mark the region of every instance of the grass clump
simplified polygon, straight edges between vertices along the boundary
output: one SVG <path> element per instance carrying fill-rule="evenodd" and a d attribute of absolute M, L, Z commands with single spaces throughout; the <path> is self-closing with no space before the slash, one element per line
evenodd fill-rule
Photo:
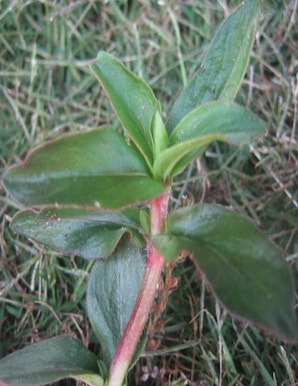
<path fill-rule="evenodd" d="M 149 2 L 112 1 L 38 2 L 30 1 L 25 2 L 3 1 L 0 13 L 0 58 L 1 94 L 0 163 L 2 170 L 21 159 L 31 147 L 66 132 L 97 127 L 105 123 L 117 124 L 117 120 L 88 68 L 99 49 L 111 52 L 150 84 L 168 114 L 173 99 L 194 73 L 214 33 L 215 26 L 238 5 L 238 1 L 173 2 L 169 1 Z M 254 220 L 285 252 L 296 276 L 298 251 L 297 226 L 297 98 L 296 60 L 297 40 L 295 28 L 296 2 L 265 1 L 252 58 L 237 100 L 251 109 L 268 123 L 268 135 L 248 147 L 232 148 L 222 144 L 215 144 L 181 176 L 174 189 L 171 204 L 174 208 L 178 202 L 214 202 L 235 206 Z M 164 289 L 154 308 L 152 319 L 157 329 L 150 337 L 147 349 L 130 379 L 137 385 L 233 385 L 292 385 L 298 382 L 297 367 L 297 348 L 283 343 L 248 326 L 236 322 L 223 311 L 210 295 L 203 281 L 198 282 L 193 274 L 194 268 L 190 261 L 183 267 L 168 267 L 164 280 Z M 1 357 L 26 345 L 64 332 L 77 337 L 87 345 L 93 345 L 93 336 L 85 316 L 85 283 L 92 264 L 77 258 L 65 258 L 17 236 L 10 231 L 9 224 L 17 207 L 1 190 L 0 353 Z"/>

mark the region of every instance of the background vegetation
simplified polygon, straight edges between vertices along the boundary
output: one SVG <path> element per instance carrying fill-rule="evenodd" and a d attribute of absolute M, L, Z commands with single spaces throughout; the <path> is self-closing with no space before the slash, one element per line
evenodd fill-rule
<path fill-rule="evenodd" d="M 173 100 L 195 71 L 219 23 L 239 4 L 239 0 L 208 0 L 110 1 L 82 0 L 66 1 L 0 0 L 0 166 L 2 170 L 22 159 L 30 148 L 65 132 L 94 128 L 106 123 L 119 124 L 103 92 L 87 67 L 100 50 L 111 52 L 148 82 L 161 101 L 166 118 Z M 251 145 L 237 149 L 224 144 L 215 144 L 181 176 L 175 185 L 171 202 L 172 207 L 193 202 L 215 202 L 233 206 L 250 217 L 284 250 L 296 277 L 298 272 L 297 207 L 297 114 L 298 110 L 297 47 L 297 0 L 267 0 L 264 4 L 252 57 L 237 101 L 251 109 L 266 121 L 268 130 L 267 135 Z M 164 290 L 154 308 L 152 319 L 157 331 L 150 334 L 147 349 L 131 376 L 131 385 L 173 385 L 179 380 L 179 385 L 271 385 L 297 385 L 298 349 L 243 323 L 236 322 L 217 305 L 202 280 L 198 281 L 191 263 L 187 260 L 184 266 L 167 267 Z M 95 352 L 99 351 L 85 314 L 85 283 L 92 264 L 79 258 L 66 258 L 12 233 L 8 225 L 18 206 L 0 189 L 0 248 L 1 252 L 0 293 L 0 357 L 26 345 L 59 334 L 69 334 L 79 338 Z M 63 381 L 63 385 L 76 383 Z"/>

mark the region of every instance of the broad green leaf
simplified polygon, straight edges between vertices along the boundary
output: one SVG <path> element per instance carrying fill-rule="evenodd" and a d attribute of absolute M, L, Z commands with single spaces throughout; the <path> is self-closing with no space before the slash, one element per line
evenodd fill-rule
<path fill-rule="evenodd" d="M 96 262 L 91 272 L 87 290 L 87 305 L 89 318 L 94 331 L 101 345 L 104 362 L 109 367 L 123 332 L 131 314 L 142 282 L 144 271 L 144 262 L 141 249 L 135 245 L 129 237 L 124 237 L 112 255 L 107 259 L 103 259 Z"/>
<path fill-rule="evenodd" d="M 118 60 L 111 55 L 105 52 L 100 52 L 91 67 L 93 73 L 100 83 L 108 96 L 111 103 L 123 126 L 138 148 L 144 156 L 147 161 L 148 165 L 152 165 L 153 155 L 153 145 L 150 130 L 150 124 L 158 103 L 150 87 L 141 79 L 137 77 L 131 72 Z"/>
<path fill-rule="evenodd" d="M 155 176 L 162 176 L 164 177 L 173 176 L 183 170 L 192 159 L 200 154 L 209 143 L 215 140 L 220 140 L 229 142 L 233 144 L 244 144 L 260 134 L 264 129 L 264 123 L 258 117 L 248 110 L 241 106 L 234 103 L 222 102 L 212 102 L 203 105 L 197 108 L 187 115 L 178 125 L 170 137 L 170 147 L 162 152 L 157 158 L 155 162 L 153 171 Z"/>
<path fill-rule="evenodd" d="M 27 206 L 36 206 L 50 204 L 97 206 L 105 208 L 116 208 L 157 196 L 162 192 L 163 188 L 161 183 L 154 180 L 150 175 L 143 158 L 133 146 L 127 144 L 124 137 L 113 129 L 107 127 L 96 130 L 64 136 L 54 141 L 46 143 L 31 152 L 25 162 L 8 170 L 3 181 L 6 188 L 18 201 Z"/>
<path fill-rule="evenodd" d="M 70 255 L 77 255 L 89 259 L 99 258 L 108 256 L 112 253 L 122 237 L 129 230 L 133 232 L 138 230 L 140 225 L 137 221 L 137 217 L 140 212 L 129 209 L 118 212 L 70 208 L 47 208 L 38 213 L 29 210 L 20 212 L 14 217 L 12 224 L 12 229 L 17 232 L 22 234 L 65 254 Z"/>
<path fill-rule="evenodd" d="M 265 327 L 287 340 L 298 340 L 297 318 L 294 309 L 294 292 L 292 280 L 288 266 L 274 246 L 264 238 L 249 219 L 223 207 L 212 205 L 201 205 L 184 208 L 169 216 L 167 235 L 154 236 L 153 241 L 160 252 L 168 259 L 173 259 L 182 250 L 189 251 L 206 277 L 210 285 L 221 302 L 234 314 L 254 322 L 258 325 Z"/>
<path fill-rule="evenodd" d="M 65 378 L 74 378 L 78 380 L 89 380 L 89 386 L 104 386 L 104 380 L 98 373 L 98 369 L 96 356 L 91 352 L 79 341 L 67 336 L 59 336 L 24 348 L 0 360 L 0 380 L 12 386 L 30 386 L 46 384 Z"/>
<path fill-rule="evenodd" d="M 189 84 L 177 99 L 168 118 L 167 129 L 170 134 L 177 125 L 188 113 L 201 104 L 214 100 L 224 100 L 228 101 L 233 100 L 240 86 L 246 70 L 254 38 L 256 27 L 256 23 L 260 10 L 260 0 L 245 0 L 242 5 L 221 24 L 201 65 Z"/>

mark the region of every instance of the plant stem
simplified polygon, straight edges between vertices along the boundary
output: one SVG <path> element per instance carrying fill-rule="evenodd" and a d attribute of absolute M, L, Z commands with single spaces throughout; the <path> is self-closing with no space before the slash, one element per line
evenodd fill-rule
<path fill-rule="evenodd" d="M 159 196 L 151 201 L 151 234 L 153 235 L 161 233 L 163 230 L 167 214 L 167 210 L 169 197 L 169 188 L 166 188 L 162 195 Z"/>
<path fill-rule="evenodd" d="M 121 386 L 128 370 L 143 331 L 156 295 L 157 288 L 164 263 L 164 259 L 157 251 L 148 237 L 147 247 L 148 253 L 147 265 L 141 288 L 136 301 L 134 309 L 128 322 L 118 346 L 111 365 L 108 386 Z M 157 234 L 162 230 L 167 213 L 167 208 L 169 193 L 167 188 L 162 195 L 156 198 L 151 201 L 151 230 L 152 234 Z"/>

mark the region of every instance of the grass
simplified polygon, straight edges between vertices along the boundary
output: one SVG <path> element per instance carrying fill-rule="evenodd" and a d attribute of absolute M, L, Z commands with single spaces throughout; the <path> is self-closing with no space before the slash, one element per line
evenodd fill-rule
<path fill-rule="evenodd" d="M 240 1 L 212 0 L 178 2 L 170 1 L 83 1 L 2 1 L 0 5 L 0 166 L 3 170 L 21 159 L 31 147 L 70 131 L 94 128 L 106 123 L 119 124 L 96 80 L 91 75 L 88 65 L 101 49 L 111 52 L 149 83 L 162 103 L 165 115 L 169 112 L 172 100 L 194 72 L 218 24 Z M 171 201 L 172 207 L 189 202 L 215 202 L 233 206 L 250 216 L 285 253 L 293 268 L 294 275 L 298 276 L 297 203 L 297 89 L 297 30 L 296 23 L 298 1 L 265 1 L 251 60 L 237 101 L 251 109 L 267 122 L 268 134 L 249 146 L 238 149 L 220 144 L 210 146 L 203 157 L 195 162 L 176 182 Z M 168 268 L 168 286 L 154 308 L 157 330 L 149 339 L 150 345 L 131 375 L 131 385 L 187 385 L 288 386 L 298 384 L 298 349 L 234 320 L 214 301 L 202 280 L 198 280 L 190 260 L 183 265 Z M 63 333 L 77 337 L 97 353 L 98 348 L 85 315 L 85 283 L 92 264 L 79 258 L 66 258 L 12 233 L 9 224 L 18 207 L 2 190 L 0 198 L 0 248 L 1 252 L 0 293 L 0 357 L 28 344 Z M 60 385 L 75 384 L 64 380 Z M 165 309 L 162 300 L 167 298 L 168 302 Z"/>

